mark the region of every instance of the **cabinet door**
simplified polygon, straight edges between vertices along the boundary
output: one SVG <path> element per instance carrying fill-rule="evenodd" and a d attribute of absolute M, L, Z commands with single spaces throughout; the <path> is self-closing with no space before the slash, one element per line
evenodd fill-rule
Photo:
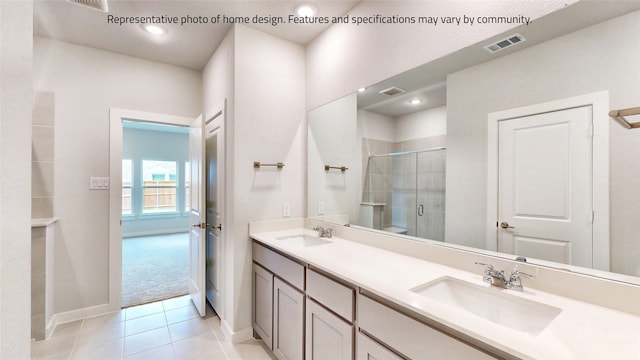
<path fill-rule="evenodd" d="M 303 347 L 304 343 L 304 304 L 305 298 L 304 294 L 284 282 L 279 278 L 275 276 L 274 281 L 273 313 L 274 319 L 273 327 L 274 331 L 273 336 L 273 353 L 280 359 L 285 360 L 300 360 L 304 359 Z"/>
<path fill-rule="evenodd" d="M 403 359 L 391 351 L 379 344 L 362 333 L 358 333 L 357 338 L 357 360 L 403 360 Z"/>
<path fill-rule="evenodd" d="M 306 360 L 348 360 L 353 359 L 353 326 L 327 310 L 312 300 L 308 300 L 306 314 Z"/>
<path fill-rule="evenodd" d="M 273 349 L 272 335 L 273 331 L 273 293 L 274 275 L 258 265 L 254 263 L 252 274 L 253 290 L 252 309 L 253 329 L 262 339 L 270 349 Z"/>

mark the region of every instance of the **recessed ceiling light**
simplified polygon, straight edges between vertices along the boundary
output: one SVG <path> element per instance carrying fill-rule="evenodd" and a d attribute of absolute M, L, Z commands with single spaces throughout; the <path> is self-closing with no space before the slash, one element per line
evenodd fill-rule
<path fill-rule="evenodd" d="M 143 24 L 142 27 L 144 30 L 154 35 L 162 35 L 167 33 L 167 30 L 163 27 L 158 25 L 152 24 Z"/>
<path fill-rule="evenodd" d="M 366 88 L 364 87 L 361 88 L 360 89 L 359 87 L 358 92 L 362 92 L 366 91 Z"/>
<path fill-rule="evenodd" d="M 423 102 L 423 100 L 421 99 L 413 99 L 408 102 L 413 105 L 417 105 Z"/>
<path fill-rule="evenodd" d="M 306 4 L 301 4 L 296 7 L 295 11 L 298 16 L 303 17 L 312 17 L 316 15 L 317 11 L 317 10 L 314 5 Z"/>

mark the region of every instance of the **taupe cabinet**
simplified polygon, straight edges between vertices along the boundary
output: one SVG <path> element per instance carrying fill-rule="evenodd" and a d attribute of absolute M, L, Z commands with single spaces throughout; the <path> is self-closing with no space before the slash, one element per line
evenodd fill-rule
<path fill-rule="evenodd" d="M 402 354 L 404 358 L 415 359 L 437 359 L 478 360 L 495 358 L 480 350 L 445 333 L 391 308 L 366 296 L 358 294 L 358 317 L 359 329 L 366 334 L 360 334 L 359 341 L 368 334 L 375 338 L 378 345 L 384 344 L 385 349 L 368 344 L 358 344 L 359 355 L 357 359 L 372 359 L 365 353 L 375 354 L 373 358 L 382 359 L 397 359 L 402 358 L 395 354 Z"/>
<path fill-rule="evenodd" d="M 494 358 L 478 348 L 424 323 L 417 316 L 409 316 L 396 305 L 372 297 L 365 291 L 359 289 L 313 267 L 299 262 L 254 241 L 253 250 L 253 330 L 269 347 L 279 359 L 294 360 L 351 360 L 454 359 L 470 359 L 477 360 Z"/>
<path fill-rule="evenodd" d="M 278 358 L 290 360 L 304 359 L 304 320 L 305 312 L 304 277 L 304 266 L 254 242 L 253 247 L 253 326 L 254 330 L 274 353 Z"/>
<path fill-rule="evenodd" d="M 357 360 L 369 360 L 373 359 L 380 360 L 404 360 L 404 359 L 379 343 L 367 336 L 362 333 L 358 333 L 357 340 Z"/>
<path fill-rule="evenodd" d="M 355 294 L 354 289 L 321 274 L 309 268 L 306 275 L 308 298 L 306 316 L 306 359 L 322 360 L 327 359 L 346 360 L 353 359 L 354 351 L 354 327 L 353 323 L 355 316 L 354 308 Z"/>
<path fill-rule="evenodd" d="M 274 275 L 258 265 L 254 263 L 252 272 L 253 284 L 252 315 L 254 332 L 273 350 L 273 289 Z"/>

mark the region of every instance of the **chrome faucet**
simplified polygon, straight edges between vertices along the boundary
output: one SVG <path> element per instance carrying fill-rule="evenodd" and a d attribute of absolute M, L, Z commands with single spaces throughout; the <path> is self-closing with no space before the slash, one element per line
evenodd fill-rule
<path fill-rule="evenodd" d="M 485 268 L 483 275 L 483 281 L 497 287 L 519 291 L 523 291 L 523 286 L 521 280 L 521 276 L 525 277 L 532 280 L 535 276 L 521 272 L 515 267 L 512 271 L 508 279 L 506 278 L 503 270 L 495 270 L 493 266 L 494 265 L 477 262 L 474 263 L 477 265 L 484 266 Z"/>
<path fill-rule="evenodd" d="M 332 238 L 332 233 L 333 229 L 331 228 L 325 228 L 321 226 L 317 226 L 312 229 L 319 232 L 319 237 L 330 238 Z"/>

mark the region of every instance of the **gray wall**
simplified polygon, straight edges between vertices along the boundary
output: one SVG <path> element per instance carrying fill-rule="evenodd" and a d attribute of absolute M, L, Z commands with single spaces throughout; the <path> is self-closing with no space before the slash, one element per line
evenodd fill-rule
<path fill-rule="evenodd" d="M 0 359 L 28 359 L 30 355 L 30 275 L 31 243 L 30 239 L 31 199 L 31 125 L 33 98 L 32 76 L 33 52 L 32 32 L 33 24 L 33 1 L 0 1 L 0 82 L 2 90 L 0 94 L 0 299 Z"/>

